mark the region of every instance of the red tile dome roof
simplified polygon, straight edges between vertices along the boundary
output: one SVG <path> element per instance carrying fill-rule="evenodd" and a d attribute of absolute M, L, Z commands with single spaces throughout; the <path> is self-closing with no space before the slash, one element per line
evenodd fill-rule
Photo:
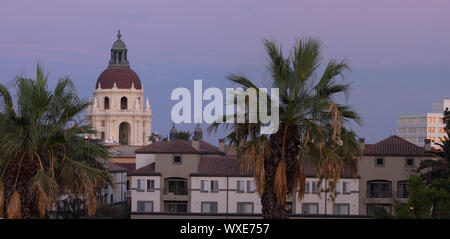
<path fill-rule="evenodd" d="M 131 89 L 133 82 L 136 89 L 142 89 L 142 85 L 138 76 L 132 69 L 125 67 L 122 68 L 118 67 L 109 68 L 102 72 L 97 81 L 95 88 L 99 88 L 99 82 L 102 89 L 112 89 L 115 81 L 117 88 L 122 89 Z"/>

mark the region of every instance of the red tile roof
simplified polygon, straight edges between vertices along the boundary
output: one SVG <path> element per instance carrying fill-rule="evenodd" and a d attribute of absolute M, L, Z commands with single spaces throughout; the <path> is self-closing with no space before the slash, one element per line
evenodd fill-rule
<path fill-rule="evenodd" d="M 128 174 L 135 170 L 136 168 L 136 164 L 134 163 L 116 163 L 114 164 L 118 165 L 123 168 L 126 169 L 127 173 Z"/>
<path fill-rule="evenodd" d="M 241 170 L 238 165 L 238 161 L 236 156 L 225 156 L 223 157 L 202 157 L 200 160 L 197 172 L 190 175 L 193 176 L 204 176 L 235 177 L 253 177 L 253 170 Z M 310 178 L 314 178 L 318 177 L 316 174 L 316 169 L 313 164 L 307 162 L 305 170 L 306 177 Z M 341 178 L 357 178 L 356 174 L 350 170 L 344 169 L 341 173 Z"/>
<path fill-rule="evenodd" d="M 155 163 L 152 163 L 148 165 L 140 168 L 132 172 L 127 176 L 158 176 L 162 175 L 158 172 L 155 172 Z"/>
<path fill-rule="evenodd" d="M 115 83 L 119 89 L 131 89 L 132 84 L 133 82 L 136 89 L 142 89 L 141 83 L 139 78 L 137 74 L 133 70 L 129 68 L 109 68 L 104 71 L 100 75 L 95 86 L 96 90 L 99 86 L 99 82 L 102 89 L 112 89 Z"/>
<path fill-rule="evenodd" d="M 144 153 L 156 154 L 160 153 L 171 154 L 175 153 L 182 154 L 224 154 L 217 147 L 210 144 L 204 141 L 199 141 L 199 146 L 200 150 L 195 149 L 192 145 L 192 141 L 176 140 L 170 141 L 158 141 L 140 148 L 135 151 L 138 154 L 146 154 Z"/>
<path fill-rule="evenodd" d="M 370 145 L 366 145 L 364 149 L 364 155 L 371 156 L 423 156 L 428 157 L 434 155 L 429 152 L 426 152 L 423 147 L 420 147 L 398 136 L 393 135 L 375 144 Z"/>
<path fill-rule="evenodd" d="M 238 166 L 237 158 L 232 156 L 227 156 L 223 157 L 202 157 L 200 160 L 197 172 L 190 175 L 193 176 L 238 176 L 251 177 L 253 174 L 251 169 L 250 171 L 244 170 L 240 170 Z"/>

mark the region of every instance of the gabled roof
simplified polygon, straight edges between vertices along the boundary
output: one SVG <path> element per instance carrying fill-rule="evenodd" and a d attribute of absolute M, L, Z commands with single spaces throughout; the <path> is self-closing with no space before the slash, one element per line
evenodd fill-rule
<path fill-rule="evenodd" d="M 126 169 L 127 173 L 128 174 L 132 172 L 136 169 L 136 164 L 134 163 L 126 163 L 116 162 L 118 163 L 114 163 L 117 165 L 125 169 Z"/>
<path fill-rule="evenodd" d="M 136 154 L 195 154 L 224 154 L 217 147 L 210 144 L 204 141 L 199 141 L 199 150 L 195 149 L 192 145 L 192 141 L 176 140 L 169 141 L 158 141 L 135 150 Z"/>
<path fill-rule="evenodd" d="M 434 156 L 432 153 L 425 151 L 423 147 L 420 147 L 398 136 L 393 135 L 375 144 L 370 145 L 366 145 L 364 149 L 364 155 L 369 156 L 422 156 L 427 157 Z"/>
<path fill-rule="evenodd" d="M 128 175 L 130 176 L 160 176 L 162 175 L 158 172 L 155 172 L 155 163 L 152 163 L 148 165 L 135 170 Z"/>

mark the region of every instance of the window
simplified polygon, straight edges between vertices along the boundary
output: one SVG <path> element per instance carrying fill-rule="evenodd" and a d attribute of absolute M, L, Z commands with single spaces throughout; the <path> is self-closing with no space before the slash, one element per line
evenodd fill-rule
<path fill-rule="evenodd" d="M 302 214 L 318 214 L 318 203 L 303 203 L 302 206 Z"/>
<path fill-rule="evenodd" d="M 237 205 L 237 213 L 246 214 L 253 213 L 253 202 L 238 202 Z"/>
<path fill-rule="evenodd" d="M 345 194 L 349 194 L 351 193 L 350 182 L 343 182 L 343 193 Z"/>
<path fill-rule="evenodd" d="M 181 164 L 181 156 L 174 156 L 173 159 L 173 164 Z"/>
<path fill-rule="evenodd" d="M 430 133 L 434 133 L 435 131 L 435 127 L 428 127 L 428 132 Z"/>
<path fill-rule="evenodd" d="M 335 191 L 336 189 L 336 193 L 340 194 L 341 193 L 341 189 L 340 186 L 341 186 L 340 182 L 337 182 L 336 184 Z"/>
<path fill-rule="evenodd" d="M 237 183 L 237 187 L 236 189 L 238 193 L 244 193 L 245 191 L 245 181 L 241 180 L 238 180 Z"/>
<path fill-rule="evenodd" d="M 112 193 L 110 196 L 110 203 L 114 203 L 114 196 Z"/>
<path fill-rule="evenodd" d="M 218 192 L 218 180 L 211 180 L 211 192 Z"/>
<path fill-rule="evenodd" d="M 207 185 L 208 181 L 206 180 L 201 180 L 201 186 L 200 191 L 203 192 L 208 192 L 208 187 Z"/>
<path fill-rule="evenodd" d="M 181 202 L 169 201 L 165 203 L 165 212 L 171 212 L 176 213 L 183 212 L 187 212 L 187 202 Z"/>
<path fill-rule="evenodd" d="M 145 190 L 145 186 L 142 184 L 144 184 L 144 180 L 142 179 L 138 179 L 137 182 L 137 190 Z"/>
<path fill-rule="evenodd" d="M 124 110 L 122 109 L 127 109 L 128 108 L 128 104 L 127 99 L 126 97 L 122 97 L 121 100 L 121 109 Z"/>
<path fill-rule="evenodd" d="M 109 98 L 107 97 L 105 97 L 104 100 L 104 108 L 105 110 L 110 108 L 109 102 Z"/>
<path fill-rule="evenodd" d="M 430 123 L 434 123 L 435 122 L 435 118 L 433 117 L 428 117 L 428 122 Z"/>
<path fill-rule="evenodd" d="M 164 192 L 166 194 L 183 195 L 188 195 L 187 182 L 187 180 L 186 179 L 178 178 L 169 178 L 165 180 L 165 186 L 166 188 Z"/>
<path fill-rule="evenodd" d="M 217 204 L 219 204 L 216 202 L 202 202 L 201 205 L 201 212 L 204 213 L 217 213 L 218 208 Z"/>
<path fill-rule="evenodd" d="M 398 193 L 398 197 L 401 198 L 407 198 L 409 197 L 408 182 L 409 181 L 400 181 L 399 180 L 397 189 Z"/>
<path fill-rule="evenodd" d="M 140 212 L 153 212 L 153 201 L 137 201 L 137 211 Z"/>
<path fill-rule="evenodd" d="M 349 204 L 339 204 L 337 203 L 333 205 L 333 214 L 340 215 L 349 215 Z"/>
<path fill-rule="evenodd" d="M 147 180 L 147 190 L 153 191 L 155 189 L 154 186 L 154 180 Z"/>
<path fill-rule="evenodd" d="M 105 132 L 101 132 L 101 140 L 104 141 L 105 139 Z"/>
<path fill-rule="evenodd" d="M 310 184 L 307 180 L 307 182 L 305 182 L 305 193 L 308 193 L 309 195 L 310 191 Z"/>
<path fill-rule="evenodd" d="M 369 181 L 367 184 L 367 188 L 368 198 L 390 198 L 391 196 L 391 182 L 387 181 Z"/>
<path fill-rule="evenodd" d="M 249 180 L 248 182 L 247 180 L 247 192 L 250 193 L 251 193 L 255 192 L 255 187 L 254 182 Z"/>
<path fill-rule="evenodd" d="M 101 127 L 105 127 L 105 120 L 102 120 L 101 123 Z"/>
<path fill-rule="evenodd" d="M 375 161 L 375 166 L 378 167 L 384 167 L 384 158 L 376 158 Z"/>
<path fill-rule="evenodd" d="M 126 190 L 130 190 L 130 182 L 128 179 L 126 182 Z"/>
<path fill-rule="evenodd" d="M 318 181 L 317 183 L 317 181 L 313 181 L 312 184 L 312 193 L 319 193 Z"/>
<path fill-rule="evenodd" d="M 408 167 L 414 167 L 414 158 L 409 158 L 405 159 L 405 166 Z"/>

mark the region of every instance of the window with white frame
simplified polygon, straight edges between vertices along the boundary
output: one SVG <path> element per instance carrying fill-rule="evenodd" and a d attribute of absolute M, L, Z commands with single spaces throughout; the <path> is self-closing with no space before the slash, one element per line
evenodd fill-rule
<path fill-rule="evenodd" d="M 254 209 L 254 207 L 253 202 L 238 202 L 237 205 L 237 213 L 246 214 L 253 213 Z"/>
<path fill-rule="evenodd" d="M 137 211 L 140 212 L 153 212 L 153 201 L 137 201 Z"/>
<path fill-rule="evenodd" d="M 237 182 L 237 186 L 236 191 L 239 193 L 244 193 L 245 191 L 245 181 L 241 180 L 238 180 Z"/>
<path fill-rule="evenodd" d="M 201 212 L 204 213 L 216 213 L 218 212 L 217 205 L 219 203 L 215 202 L 202 202 L 201 205 Z"/>
<path fill-rule="evenodd" d="M 142 179 L 138 179 L 137 182 L 137 190 L 145 190 L 145 181 Z"/>
<path fill-rule="evenodd" d="M 319 207 L 318 203 L 303 203 L 302 206 L 302 214 L 318 214 L 318 207 Z"/>
<path fill-rule="evenodd" d="M 201 180 L 201 186 L 200 191 L 203 192 L 208 192 L 208 180 Z"/>
<path fill-rule="evenodd" d="M 351 193 L 351 189 L 350 182 L 343 182 L 343 193 L 345 194 L 349 194 Z"/>
<path fill-rule="evenodd" d="M 218 180 L 211 180 L 210 187 L 211 185 L 211 192 L 218 192 Z"/>
<path fill-rule="evenodd" d="M 247 191 L 248 193 L 252 193 L 255 192 L 255 188 L 254 181 L 250 180 L 248 180 L 247 183 Z"/>
<path fill-rule="evenodd" d="M 154 180 L 147 180 L 147 190 L 153 191 L 155 189 L 154 184 Z"/>
<path fill-rule="evenodd" d="M 336 193 L 340 194 L 341 192 L 341 184 L 342 183 L 338 182 L 337 181 L 335 189 Z"/>
<path fill-rule="evenodd" d="M 335 205 L 334 203 L 333 210 L 333 214 L 340 215 L 348 215 L 349 213 L 349 204 L 342 204 L 336 203 Z"/>
<path fill-rule="evenodd" d="M 312 184 L 312 193 L 319 193 L 319 190 L 318 181 L 313 181 Z"/>
<path fill-rule="evenodd" d="M 306 181 L 305 184 L 305 193 L 309 194 L 310 192 L 310 182 Z"/>

